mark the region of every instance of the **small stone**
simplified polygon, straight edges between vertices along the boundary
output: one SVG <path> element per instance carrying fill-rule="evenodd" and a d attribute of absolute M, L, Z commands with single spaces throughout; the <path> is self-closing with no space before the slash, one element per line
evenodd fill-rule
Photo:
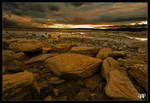
<path fill-rule="evenodd" d="M 55 88 L 53 90 L 54 96 L 59 96 L 59 89 Z"/>
<path fill-rule="evenodd" d="M 42 53 L 45 54 L 43 53 L 47 53 L 53 48 L 48 48 L 44 47 L 43 49 L 42 47 Z"/>
<path fill-rule="evenodd" d="M 45 97 L 44 99 L 45 101 L 49 101 L 53 100 L 53 97 L 49 95 L 50 96 Z"/>
<path fill-rule="evenodd" d="M 48 81 L 49 84 L 60 84 L 64 82 L 66 80 L 61 79 L 58 77 L 51 77 Z"/>

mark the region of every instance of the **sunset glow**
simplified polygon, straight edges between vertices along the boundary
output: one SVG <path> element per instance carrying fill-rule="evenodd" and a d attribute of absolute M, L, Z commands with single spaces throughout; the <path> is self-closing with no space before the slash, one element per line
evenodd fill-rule
<path fill-rule="evenodd" d="M 51 25 L 42 25 L 37 27 L 44 28 L 101 28 L 104 29 L 102 28 L 106 29 L 104 28 L 111 25 L 78 25 L 64 24 L 55 24 Z"/>

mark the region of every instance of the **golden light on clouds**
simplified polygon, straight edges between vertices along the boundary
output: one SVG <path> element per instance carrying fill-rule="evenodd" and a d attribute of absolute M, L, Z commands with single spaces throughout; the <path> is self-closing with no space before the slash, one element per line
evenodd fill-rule
<path fill-rule="evenodd" d="M 142 22 L 134 23 L 130 23 L 130 25 L 137 25 L 137 24 L 141 25 L 145 24 L 146 25 L 149 23 L 146 21 L 140 21 Z"/>
<path fill-rule="evenodd" d="M 79 25 L 65 24 L 58 24 L 48 25 L 44 24 L 37 27 L 44 28 L 100 28 L 104 27 L 102 28 L 109 26 L 111 25 L 89 25 L 91 24 L 87 25 Z"/>
<path fill-rule="evenodd" d="M 9 20 L 16 21 L 24 23 L 25 22 L 30 22 L 32 19 L 28 17 L 18 16 L 19 15 L 9 14 L 9 15 L 4 13 L 3 16 L 3 17 L 8 19 Z"/>

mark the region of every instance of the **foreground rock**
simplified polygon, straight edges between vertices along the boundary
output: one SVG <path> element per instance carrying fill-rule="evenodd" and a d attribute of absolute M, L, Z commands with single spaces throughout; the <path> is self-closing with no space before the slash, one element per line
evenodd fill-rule
<path fill-rule="evenodd" d="M 123 51 L 113 51 L 111 55 L 111 57 L 115 58 L 115 59 L 119 58 L 123 58 L 127 57 L 127 52 Z"/>
<path fill-rule="evenodd" d="M 14 59 L 15 59 L 14 56 L 15 53 L 13 51 L 9 50 L 3 50 L 2 53 L 2 61 L 4 65 L 6 65 Z"/>
<path fill-rule="evenodd" d="M 24 52 L 19 52 L 14 54 L 14 58 L 17 60 L 22 60 L 26 57 L 25 56 Z"/>
<path fill-rule="evenodd" d="M 12 62 L 7 64 L 6 67 L 7 74 L 8 73 L 12 73 L 23 72 L 26 67 L 25 67 L 24 63 L 17 60 L 13 60 Z"/>
<path fill-rule="evenodd" d="M 137 82 L 135 83 L 146 90 L 144 91 L 148 91 L 148 75 L 147 68 L 145 67 L 139 68 L 141 67 L 138 68 L 135 66 L 129 70 L 128 71 L 129 76 L 132 78 Z"/>
<path fill-rule="evenodd" d="M 113 69 L 115 70 L 110 71 L 109 76 L 108 74 L 106 78 L 107 82 L 106 87 L 105 86 L 105 91 L 106 95 L 110 97 L 115 99 L 126 100 L 142 100 L 139 97 L 139 92 L 137 91 L 128 77 L 126 72 L 123 70 Z"/>
<path fill-rule="evenodd" d="M 58 44 L 54 46 L 51 51 L 53 52 L 62 53 L 68 52 L 73 46 L 77 46 L 74 44 Z"/>
<path fill-rule="evenodd" d="M 40 91 L 39 90 L 35 80 L 34 81 L 34 77 L 32 73 L 30 72 L 24 71 L 26 72 L 22 72 L 14 74 L 7 74 L 3 75 L 3 82 L 2 80 L 3 88 L 2 86 L 3 90 L 2 88 L 3 96 L 3 100 L 34 100 L 38 99 L 36 100 L 40 99 L 39 94 Z"/>
<path fill-rule="evenodd" d="M 10 44 L 9 47 L 11 49 L 14 51 L 30 52 L 42 51 L 42 47 L 50 47 L 50 44 L 46 43 L 48 42 L 34 41 L 24 41 L 20 42 L 15 42 Z"/>
<path fill-rule="evenodd" d="M 96 56 L 97 52 L 98 52 L 99 48 L 91 47 L 86 47 L 82 46 L 84 47 L 80 46 L 82 47 L 75 47 L 71 48 L 70 52 L 73 53 L 81 54 L 89 56 L 93 56 L 91 57 Z"/>
<path fill-rule="evenodd" d="M 104 48 L 100 49 L 96 56 L 96 58 L 104 59 L 112 55 L 113 52 L 111 48 Z"/>
<path fill-rule="evenodd" d="M 51 77 L 47 82 L 50 84 L 60 84 L 66 81 L 58 77 Z"/>
<path fill-rule="evenodd" d="M 116 69 L 120 69 L 120 65 L 119 64 L 116 60 L 111 57 L 106 57 L 108 58 L 104 59 L 102 66 L 101 73 L 102 77 L 105 78 L 106 78 L 106 77 L 110 71 Z"/>
<path fill-rule="evenodd" d="M 60 54 L 51 58 L 49 58 L 44 62 L 46 63 L 44 63 L 46 67 L 56 74 L 57 76 L 61 76 L 65 78 L 72 79 L 78 79 L 79 77 L 84 78 L 90 76 L 94 73 L 97 72 L 98 69 L 102 61 L 102 60 L 91 57 L 78 54 L 68 53 L 63 53 L 65 54 Z"/>
<path fill-rule="evenodd" d="M 88 89 L 93 90 L 97 87 L 100 85 L 98 84 L 101 84 L 102 79 L 99 74 L 96 75 L 95 73 L 94 76 L 91 77 L 86 79 L 85 81 L 85 85 Z"/>
<path fill-rule="evenodd" d="M 56 53 L 51 53 L 47 54 L 43 54 L 33 57 L 30 59 L 24 62 L 26 64 L 34 63 L 35 62 L 39 62 L 40 61 L 41 62 L 45 60 L 50 57 L 56 56 L 58 54 Z"/>

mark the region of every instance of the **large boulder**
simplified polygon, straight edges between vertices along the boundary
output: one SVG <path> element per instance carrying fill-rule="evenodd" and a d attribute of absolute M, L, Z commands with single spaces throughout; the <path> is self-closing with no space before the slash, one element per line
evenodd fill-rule
<path fill-rule="evenodd" d="M 146 90 L 144 91 L 148 91 L 148 74 L 147 67 L 142 66 L 144 67 L 141 66 L 141 69 L 140 66 L 133 66 L 129 71 L 128 69 L 128 74 L 136 83 L 136 84 L 144 89 Z"/>
<path fill-rule="evenodd" d="M 116 60 L 111 57 L 106 57 L 108 58 L 104 59 L 102 66 L 101 73 L 102 77 L 105 78 L 106 78 L 106 76 L 111 70 L 116 69 L 120 69 L 120 65 L 119 64 Z"/>
<path fill-rule="evenodd" d="M 34 75 L 30 72 L 24 71 L 26 72 L 22 72 L 14 74 L 7 74 L 3 75 L 2 86 L 3 100 L 33 100 L 40 99 L 40 94 L 39 96 L 40 91 L 36 81 L 35 82 Z"/>
<path fill-rule="evenodd" d="M 42 54 L 31 58 L 31 59 L 24 61 L 25 64 L 28 64 L 36 62 L 42 62 L 47 59 L 47 58 L 52 57 L 57 55 L 57 53 L 50 53 L 46 54 Z"/>
<path fill-rule="evenodd" d="M 72 47 L 70 51 L 71 53 L 84 54 L 82 55 L 93 56 L 91 57 L 96 56 L 97 52 L 98 52 L 99 48 L 91 47 L 87 47 L 81 46 L 79 47 Z"/>
<path fill-rule="evenodd" d="M 99 58 L 103 60 L 104 59 L 112 55 L 113 52 L 111 48 L 104 48 L 100 49 L 96 56 L 96 58 Z"/>
<path fill-rule="evenodd" d="M 27 52 L 31 52 L 42 51 L 42 47 L 48 47 L 51 45 L 46 42 L 36 41 L 21 41 L 23 42 L 19 41 L 21 42 L 14 42 L 9 45 L 9 48 L 12 49 L 12 50 L 17 52 L 18 51 Z"/>
<path fill-rule="evenodd" d="M 73 46 L 77 46 L 74 44 L 70 44 L 64 43 L 66 44 L 58 44 L 53 47 L 51 51 L 54 52 L 63 53 L 68 52 Z"/>
<path fill-rule="evenodd" d="M 49 58 L 44 62 L 46 63 L 44 63 L 46 67 L 56 74 L 57 76 L 61 76 L 65 78 L 72 79 L 78 79 L 79 77 L 84 78 L 90 76 L 97 71 L 102 61 L 102 60 L 95 58 L 79 54 L 67 53 L 63 53 L 65 54 L 60 54 L 51 58 Z"/>
<path fill-rule="evenodd" d="M 111 71 L 110 71 L 106 78 L 107 82 L 105 89 L 105 91 L 106 95 L 114 99 L 129 100 L 141 100 L 141 98 L 139 98 L 139 92 L 137 91 L 128 77 L 127 73 L 123 70 L 115 69 Z"/>

